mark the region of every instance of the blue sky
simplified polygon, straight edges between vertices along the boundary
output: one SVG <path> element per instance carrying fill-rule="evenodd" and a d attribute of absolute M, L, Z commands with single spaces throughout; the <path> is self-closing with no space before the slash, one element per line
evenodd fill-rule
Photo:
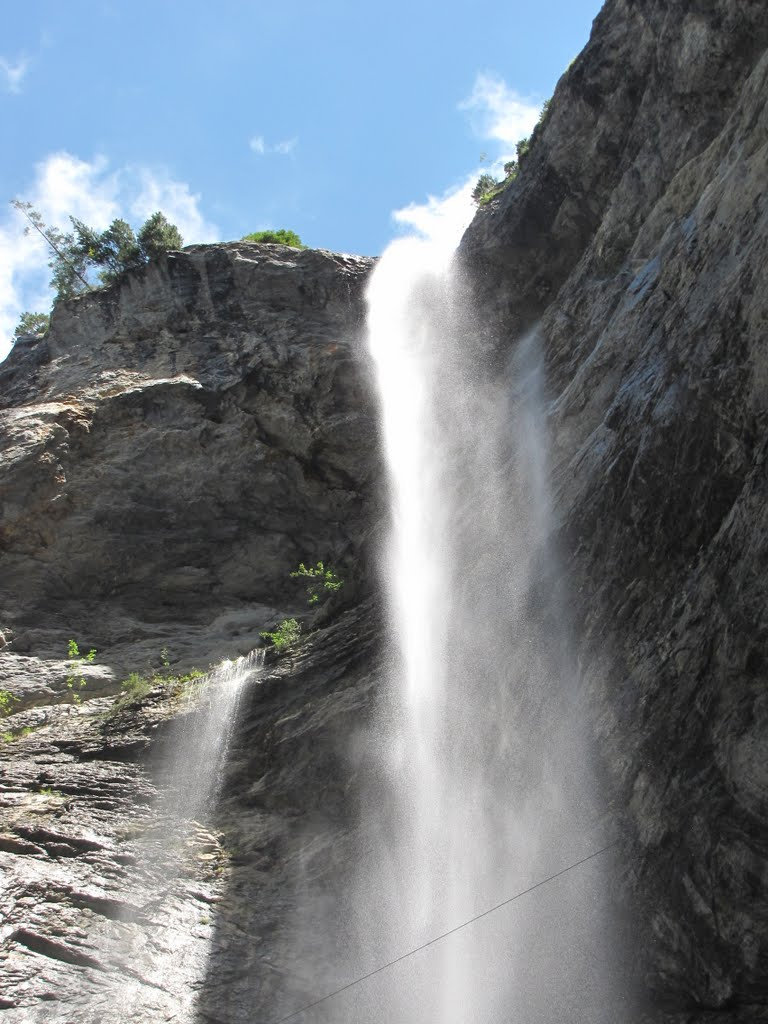
<path fill-rule="evenodd" d="M 387 4 L 345 0 L 218 0 L 67 0 L 29 0 L 4 6 L 0 58 L 0 104 L 6 148 L 0 171 L 0 197 L 32 200 L 48 221 L 66 229 L 68 212 L 99 228 L 118 215 L 137 225 L 158 208 L 180 226 L 186 243 L 234 239 L 264 227 L 290 227 L 310 246 L 375 255 L 398 233 L 416 224 L 429 202 L 460 188 L 479 172 L 481 153 L 490 165 L 514 153 L 514 141 L 527 133 L 564 69 L 585 43 L 600 0 L 513 0 L 485 7 L 462 0 L 389 0 Z M 45 247 L 24 235 L 20 215 L 4 204 L 0 209 L 0 358 L 4 357 L 20 310 L 49 308 Z"/>

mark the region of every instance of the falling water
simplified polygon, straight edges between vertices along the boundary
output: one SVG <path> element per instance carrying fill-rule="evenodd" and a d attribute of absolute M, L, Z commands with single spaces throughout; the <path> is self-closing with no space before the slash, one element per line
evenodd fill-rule
<path fill-rule="evenodd" d="M 119 921 L 105 958 L 118 968 L 114 983 L 107 990 L 116 1019 L 192 1019 L 198 990 L 206 974 L 209 950 L 205 935 L 215 900 L 215 865 L 221 863 L 223 851 L 214 828 L 216 808 L 226 771 L 228 749 L 237 723 L 241 699 L 248 682 L 260 674 L 264 659 L 263 648 L 232 661 L 226 660 L 204 677 L 188 682 L 180 698 L 181 706 L 165 739 L 158 744 L 154 774 L 159 790 L 155 808 L 137 818 L 137 839 L 134 845 L 135 862 L 130 875 L 133 885 L 125 905 L 136 907 L 140 928 L 130 919 Z"/>
<path fill-rule="evenodd" d="M 186 687 L 182 700 L 186 707 L 174 724 L 167 751 L 166 785 L 163 803 L 170 814 L 180 819 L 195 818 L 213 811 L 220 790 L 227 752 L 237 720 L 239 706 L 245 683 L 261 672 L 264 659 L 264 648 L 259 648 L 235 660 L 225 660 L 200 682 L 193 681 Z"/>
<path fill-rule="evenodd" d="M 389 246 L 369 287 L 369 344 L 377 379 L 391 506 L 391 534 L 382 565 L 396 650 L 372 740 L 378 780 L 362 812 L 368 848 L 361 852 L 353 892 L 353 947 L 368 951 L 354 966 L 360 973 L 401 956 L 589 854 L 604 842 L 577 713 L 575 674 L 568 656 L 567 615 L 548 538 L 553 530 L 548 496 L 540 355 L 535 334 L 513 345 L 506 367 L 490 358 L 463 286 L 452 269 L 452 245 L 406 238 Z M 616 1001 L 607 994 L 602 887 L 606 865 L 596 860 L 356 986 L 313 1020 L 409 1024 L 499 1024 L 503 1022 L 591 1024 L 616 1020 Z"/>

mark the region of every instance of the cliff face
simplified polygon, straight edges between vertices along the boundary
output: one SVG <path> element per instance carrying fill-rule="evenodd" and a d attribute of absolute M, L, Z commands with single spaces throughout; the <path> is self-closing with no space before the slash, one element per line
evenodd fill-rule
<path fill-rule="evenodd" d="M 561 81 L 518 180 L 476 218 L 461 246 L 492 344 L 502 351 L 535 324 L 545 355 L 556 513 L 583 678 L 589 690 L 599 751 L 615 796 L 646 982 L 663 1003 L 758 1016 L 768 1001 L 768 907 L 765 884 L 768 879 L 768 704 L 766 700 L 766 480 L 768 255 L 768 22 L 763 4 L 743 2 L 608 2 L 586 49 Z"/>
<path fill-rule="evenodd" d="M 0 1008 L 10 1021 L 80 1021 L 192 1019 L 197 988 L 209 972 L 201 1006 L 243 1022 L 272 1003 L 271 977 L 281 994 L 292 989 L 267 962 L 274 953 L 289 897 L 292 820 L 318 802 L 337 817 L 347 783 L 338 767 L 342 744 L 336 722 L 353 712 L 363 717 L 376 659 L 375 618 L 366 599 L 368 554 L 377 525 L 376 435 L 361 334 L 362 293 L 372 260 L 266 245 L 236 244 L 187 249 L 128 277 L 122 284 L 58 307 L 48 339 L 19 343 L 1 369 L 0 686 L 21 698 L 0 737 L 0 861 L 3 871 Z M 208 699 L 196 700 L 197 687 L 157 687 L 142 703 L 117 711 L 112 696 L 129 672 L 157 669 L 164 646 L 177 671 L 242 654 L 263 643 L 259 633 L 284 616 L 307 611 L 304 590 L 287 576 L 300 561 L 331 560 L 345 586 L 309 623 L 315 630 L 300 654 L 273 665 L 247 693 L 221 805 L 201 823 L 163 796 L 174 773 L 195 793 L 208 751 L 195 748 L 195 721 L 210 712 Z M 83 704 L 73 704 L 67 688 L 67 639 L 98 648 L 97 662 L 83 665 Z"/>
<path fill-rule="evenodd" d="M 190 248 L 129 277 L 122 285 L 83 297 L 57 309 L 48 340 L 17 347 L 0 370 L 0 425 L 2 435 L 0 628 L 14 639 L 5 667 L 23 682 L 28 664 L 17 657 L 64 658 L 68 635 L 108 652 L 118 675 L 154 659 L 164 645 L 186 666 L 249 650 L 278 612 L 295 610 L 297 594 L 287 575 L 302 559 L 329 558 L 352 583 L 361 573 L 345 571 L 359 560 L 370 527 L 371 503 L 362 508 L 373 474 L 375 437 L 359 335 L 362 324 L 362 288 L 372 263 L 367 259 L 249 244 Z"/>
<path fill-rule="evenodd" d="M 243 243 L 191 248 L 129 276 L 121 285 L 61 306 L 46 341 L 20 343 L 0 370 L 0 685 L 23 695 L 26 709 L 5 723 L 30 732 L 0 746 L 0 861 L 6 873 L 0 1005 L 10 1022 L 111 1019 L 115 989 L 128 990 L 137 1021 L 185 1013 L 190 984 L 204 974 L 198 1020 L 246 1023 L 276 1000 L 301 1003 L 306 989 L 284 939 L 296 900 L 289 881 L 301 856 L 301 828 L 321 811 L 326 821 L 303 868 L 344 861 L 353 781 L 343 756 L 351 729 L 366 719 L 380 654 L 369 557 L 380 519 L 376 433 L 359 333 L 369 260 Z M 528 329 L 537 328 L 545 361 L 555 519 L 586 703 L 623 847 L 623 881 L 646 985 L 666 1021 L 768 1020 L 768 814 L 765 579 L 768 257 L 768 23 L 762 1 L 608 0 L 587 47 L 561 81 L 517 180 L 477 215 L 459 250 L 483 332 L 500 362 Z M 142 705 L 105 719 L 111 697 L 65 704 L 65 643 L 70 636 L 105 653 L 88 671 L 87 695 L 112 693 L 119 678 L 156 660 L 163 646 L 181 668 L 247 651 L 277 618 L 300 610 L 287 571 L 315 556 L 332 559 L 347 583 L 298 656 L 278 661 L 245 697 L 218 815 L 204 828 L 192 820 L 164 850 L 151 844 L 166 823 L 153 803 L 167 767 L 164 740 L 189 709 L 157 691 Z"/>

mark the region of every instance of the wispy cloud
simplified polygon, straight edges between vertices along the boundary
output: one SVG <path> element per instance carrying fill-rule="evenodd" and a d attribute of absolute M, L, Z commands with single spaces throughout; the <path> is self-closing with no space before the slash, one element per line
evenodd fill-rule
<path fill-rule="evenodd" d="M 23 55 L 13 60 L 4 57 L 0 57 L 0 73 L 1 79 L 7 91 L 17 94 L 21 92 L 21 84 L 29 68 L 30 64 L 29 58 Z"/>
<path fill-rule="evenodd" d="M 458 104 L 458 109 L 468 113 L 474 132 L 478 137 L 496 144 L 485 165 L 469 171 L 466 178 L 437 196 L 429 195 L 424 202 L 415 202 L 393 212 L 392 216 L 396 225 L 406 233 L 434 243 L 436 250 L 449 253 L 458 242 L 476 211 L 471 194 L 481 171 L 500 174 L 504 163 L 515 154 L 515 143 L 530 134 L 539 117 L 540 105 L 519 95 L 499 76 L 488 73 L 478 73 L 470 95 Z"/>
<path fill-rule="evenodd" d="M 139 166 L 112 169 L 105 157 L 98 156 L 89 163 L 63 151 L 50 155 L 36 167 L 33 181 L 20 197 L 31 202 L 47 224 L 68 230 L 70 214 L 100 231 L 120 215 L 136 226 L 158 209 L 177 225 L 186 244 L 212 240 L 218 237 L 217 228 L 202 213 L 200 195 L 192 193 L 187 183 L 176 180 L 166 171 Z M 46 244 L 36 232 L 24 233 L 28 223 L 18 211 L 9 207 L 6 217 L 0 213 L 0 360 L 7 354 L 19 315 L 23 310 L 42 311 L 50 307 L 52 295 L 47 286 L 50 275 L 47 265 L 49 254 Z"/>
<path fill-rule="evenodd" d="M 138 186 L 140 190 L 128 206 L 131 214 L 130 220 L 135 223 L 142 222 L 158 210 L 164 213 L 168 219 L 177 226 L 186 244 L 216 241 L 219 237 L 218 228 L 204 216 L 200 207 L 202 195 L 192 193 L 187 183 L 174 180 L 167 173 L 145 168 L 133 168 L 120 173 L 125 185 L 123 193 L 127 196 Z"/>
<path fill-rule="evenodd" d="M 393 212 L 392 217 L 396 224 L 410 234 L 415 234 L 434 243 L 441 248 L 449 250 L 458 243 L 463 232 L 471 221 L 475 208 L 472 202 L 471 195 L 477 175 L 474 171 L 464 182 L 448 189 L 440 196 L 429 195 L 424 203 L 412 203 Z"/>
<path fill-rule="evenodd" d="M 279 141 L 273 144 L 267 143 L 262 135 L 258 135 L 250 138 L 249 143 L 249 148 L 258 155 L 274 154 L 281 155 L 288 155 L 293 152 L 298 144 L 298 137 L 293 137 Z"/>
<path fill-rule="evenodd" d="M 500 142 L 506 147 L 514 147 L 515 143 L 530 134 L 538 119 L 542 105 L 520 95 L 506 84 L 502 77 L 489 73 L 478 73 L 471 94 L 459 104 L 459 109 L 469 113 L 473 129 L 479 137 Z"/>

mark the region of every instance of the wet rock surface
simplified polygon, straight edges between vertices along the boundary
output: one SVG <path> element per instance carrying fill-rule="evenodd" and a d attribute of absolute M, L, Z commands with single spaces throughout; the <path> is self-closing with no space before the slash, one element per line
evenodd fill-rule
<path fill-rule="evenodd" d="M 14 727 L 30 731 L 0 745 L 0 862 L 4 881 L 0 907 L 3 922 L 0 955 L 4 1020 L 22 1022 L 64 1020 L 166 1019 L 191 1002 L 190 986 L 205 964 L 211 904 L 215 902 L 227 861 L 218 836 L 197 822 L 173 820 L 157 809 L 157 786 L 148 770 L 128 757 L 137 748 L 136 732 L 144 738 L 163 720 L 146 714 L 129 728 L 105 736 L 105 720 L 113 701 L 104 697 L 77 706 L 61 705 L 34 709 L 15 716 Z"/>
<path fill-rule="evenodd" d="M 5 721 L 26 733 L 0 743 L 0 860 L 5 884 L 0 898 L 3 1019 L 15 1023 L 53 1021 L 248 1021 L 302 990 L 284 938 L 296 896 L 291 882 L 302 845 L 301 819 L 315 807 L 334 808 L 321 843 L 340 843 L 352 824 L 344 800 L 350 780 L 342 769 L 350 722 L 363 721 L 376 675 L 378 643 L 369 608 L 364 607 L 307 637 L 296 650 L 275 658 L 250 682 L 244 694 L 222 783 L 223 799 L 196 818 L 185 817 L 169 785 L 197 786 L 194 748 L 181 768 L 187 777 L 179 778 L 179 743 L 174 731 L 208 712 L 208 702 L 217 700 L 215 680 L 197 682 L 192 700 L 159 687 L 139 703 L 117 709 L 113 698 L 29 709 Z M 308 801 L 307 765 L 312 764 L 312 793 Z"/>

